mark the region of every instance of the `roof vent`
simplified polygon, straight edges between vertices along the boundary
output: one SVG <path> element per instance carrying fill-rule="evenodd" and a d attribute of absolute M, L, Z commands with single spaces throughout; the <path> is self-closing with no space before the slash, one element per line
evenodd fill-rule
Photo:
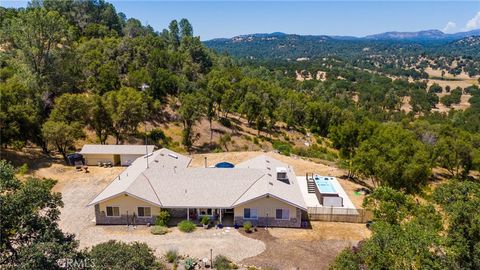
<path fill-rule="evenodd" d="M 174 154 L 170 153 L 169 152 L 168 156 L 173 158 L 178 159 L 178 156 Z"/>

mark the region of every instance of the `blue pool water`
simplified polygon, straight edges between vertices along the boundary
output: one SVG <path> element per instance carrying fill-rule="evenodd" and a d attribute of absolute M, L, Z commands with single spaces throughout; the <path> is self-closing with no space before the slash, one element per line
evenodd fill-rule
<path fill-rule="evenodd" d="M 329 177 L 327 177 L 315 176 L 314 179 L 316 185 L 320 192 L 325 194 L 326 193 L 331 193 L 335 194 L 337 193 L 330 180 L 327 180 L 331 178 Z"/>

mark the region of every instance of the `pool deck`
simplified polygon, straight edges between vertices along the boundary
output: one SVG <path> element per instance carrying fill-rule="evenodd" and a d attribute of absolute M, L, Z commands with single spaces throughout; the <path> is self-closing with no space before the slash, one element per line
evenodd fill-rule
<path fill-rule="evenodd" d="M 307 207 L 323 207 L 318 200 L 316 194 L 314 193 L 308 193 L 307 184 L 307 180 L 305 176 L 297 176 L 297 181 L 300 185 L 300 189 L 304 198 Z M 338 192 L 339 196 L 343 198 L 343 202 L 344 206 L 342 207 L 334 207 L 337 208 L 343 208 L 354 209 L 356 208 L 348 196 L 343 188 L 340 184 L 334 176 L 332 180 L 327 180 L 330 181 L 334 189 Z M 324 207 L 327 208 L 332 208 L 330 207 Z"/>

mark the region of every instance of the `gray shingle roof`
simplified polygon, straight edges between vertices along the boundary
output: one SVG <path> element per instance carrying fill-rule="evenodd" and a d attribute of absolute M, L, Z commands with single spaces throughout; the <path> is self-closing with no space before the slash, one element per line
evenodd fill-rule
<path fill-rule="evenodd" d="M 302 209 L 306 209 L 305 203 L 292 168 L 281 162 L 270 157 L 260 156 L 239 164 L 234 168 L 227 169 L 219 168 L 188 168 L 191 159 L 166 149 L 161 149 L 153 153 L 149 159 L 149 169 L 146 168 L 146 162 L 144 157 L 139 158 L 97 196 L 89 205 L 95 204 L 121 194 L 128 194 L 156 205 L 168 208 L 231 208 L 249 201 L 266 196 L 271 196 Z M 287 167 L 288 182 L 276 180 L 276 167 Z"/>
<path fill-rule="evenodd" d="M 262 155 L 236 165 L 237 168 L 242 168 L 259 169 L 264 172 L 264 176 L 260 179 L 241 197 L 235 202 L 235 205 L 239 205 L 260 197 L 268 195 L 272 196 L 303 209 L 306 209 L 306 205 L 302 194 L 293 168 L 284 163 L 269 156 Z M 286 168 L 288 181 L 281 181 L 276 179 L 277 168 Z"/>
<path fill-rule="evenodd" d="M 103 201 L 121 194 L 128 194 L 133 195 L 157 205 L 161 206 L 159 199 L 155 196 L 155 192 L 147 180 L 142 174 L 147 168 L 147 156 L 143 156 L 138 158 L 128 167 L 121 173 L 99 194 L 88 204 L 91 205 Z M 158 168 L 166 169 L 175 167 L 180 168 L 185 168 L 190 164 L 191 158 L 174 152 L 165 148 L 163 148 L 148 155 L 149 168 L 154 168 L 160 171 L 165 171 Z"/>
<path fill-rule="evenodd" d="M 149 154 L 152 153 L 154 149 L 154 145 L 111 145 L 87 144 L 82 147 L 82 150 L 78 153 L 85 154 L 128 154 L 145 155 L 147 150 Z"/>

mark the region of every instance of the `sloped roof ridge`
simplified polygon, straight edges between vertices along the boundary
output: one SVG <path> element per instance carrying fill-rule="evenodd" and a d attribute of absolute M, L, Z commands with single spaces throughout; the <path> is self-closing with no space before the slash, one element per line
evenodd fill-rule
<path fill-rule="evenodd" d="M 236 204 L 252 187 L 260 180 L 266 175 L 264 174 L 262 175 L 257 179 L 242 193 L 231 205 L 232 206 Z"/>
<path fill-rule="evenodd" d="M 163 206 L 163 205 L 157 193 L 150 180 L 144 173 L 145 172 L 140 173 L 146 178 L 148 182 L 150 187 L 154 193 L 159 203 L 159 204 Z M 136 178 L 134 182 L 137 180 Z"/>

